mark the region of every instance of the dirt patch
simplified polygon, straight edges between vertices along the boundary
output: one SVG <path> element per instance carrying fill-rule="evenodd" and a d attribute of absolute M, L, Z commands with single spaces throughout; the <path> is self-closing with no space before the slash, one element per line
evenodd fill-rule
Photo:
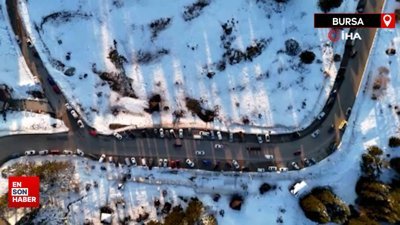
<path fill-rule="evenodd" d="M 187 97 L 186 100 L 186 107 L 191 111 L 196 114 L 199 118 L 205 122 L 212 122 L 216 116 L 216 112 L 215 111 L 203 108 L 198 100 Z"/>

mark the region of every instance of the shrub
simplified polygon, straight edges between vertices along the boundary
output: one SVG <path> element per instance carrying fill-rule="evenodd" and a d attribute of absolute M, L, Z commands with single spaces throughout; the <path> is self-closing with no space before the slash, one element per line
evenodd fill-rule
<path fill-rule="evenodd" d="M 259 187 L 259 191 L 261 195 L 267 192 L 271 189 L 271 185 L 268 184 L 268 183 L 264 183 Z"/>
<path fill-rule="evenodd" d="M 295 40 L 293 39 L 289 39 L 285 41 L 285 44 L 286 54 L 290 56 L 295 56 L 299 54 L 301 50 L 301 49 L 298 42 Z"/>
<path fill-rule="evenodd" d="M 326 13 L 327 12 L 328 12 L 334 8 L 338 8 L 342 4 L 343 0 L 319 0 L 318 5 L 321 10 L 322 11 Z"/>
<path fill-rule="evenodd" d="M 240 211 L 241 207 L 243 203 L 243 197 L 237 194 L 233 195 L 232 197 L 229 205 L 232 209 Z"/>
<path fill-rule="evenodd" d="M 400 174 L 400 158 L 392 158 L 390 161 L 390 165 L 392 169 L 396 171 L 396 172 Z"/>
<path fill-rule="evenodd" d="M 393 148 L 398 147 L 400 146 L 400 138 L 398 137 L 393 137 L 395 136 L 389 138 L 389 144 L 388 142 L 389 147 Z"/>
<path fill-rule="evenodd" d="M 300 54 L 300 59 L 302 63 L 306 64 L 310 64 L 314 61 L 315 57 L 315 54 L 311 51 L 306 51 L 308 50 L 304 51 Z"/>

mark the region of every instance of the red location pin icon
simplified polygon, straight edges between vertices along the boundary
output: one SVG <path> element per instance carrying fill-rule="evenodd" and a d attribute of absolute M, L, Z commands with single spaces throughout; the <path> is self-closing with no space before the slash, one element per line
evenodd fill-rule
<path fill-rule="evenodd" d="M 381 28 L 395 28 L 395 14 L 393 13 L 385 13 L 381 14 Z"/>

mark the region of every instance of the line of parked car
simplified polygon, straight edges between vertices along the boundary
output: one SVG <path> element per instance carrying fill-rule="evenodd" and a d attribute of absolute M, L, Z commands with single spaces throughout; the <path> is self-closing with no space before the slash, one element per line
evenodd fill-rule
<path fill-rule="evenodd" d="M 65 103 L 65 106 L 68 112 L 70 112 L 71 116 L 75 119 L 76 119 L 76 122 L 79 128 L 84 128 L 84 125 L 81 119 L 80 119 L 78 114 L 69 103 Z"/>
<path fill-rule="evenodd" d="M 35 150 L 28 150 L 23 153 L 27 156 L 38 155 L 46 155 L 50 154 L 55 155 L 62 155 L 60 154 L 67 155 L 73 155 L 84 156 L 84 152 L 82 150 L 78 149 L 77 148 L 75 152 L 66 149 L 61 151 L 62 150 L 54 149 L 51 150 L 45 149 L 37 151 Z"/>

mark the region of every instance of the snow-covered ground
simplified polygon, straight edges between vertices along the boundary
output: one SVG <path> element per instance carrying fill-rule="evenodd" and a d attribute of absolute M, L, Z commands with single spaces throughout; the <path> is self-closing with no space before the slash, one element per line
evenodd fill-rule
<path fill-rule="evenodd" d="M 0 119 L 0 136 L 4 136 L 16 134 L 34 134 L 53 133 L 66 132 L 69 130 L 62 121 L 54 118 L 47 114 L 42 114 L 27 112 L 7 112 L 5 121 L 2 116 Z"/>
<path fill-rule="evenodd" d="M 135 125 L 139 127 L 163 126 L 198 127 L 213 127 L 224 130 L 244 130 L 248 132 L 259 132 L 267 129 L 277 132 L 287 132 L 307 126 L 321 110 L 327 99 L 336 75 L 337 65 L 332 60 L 334 53 L 341 55 L 343 51 L 343 41 L 333 47 L 329 44 L 327 36 L 328 29 L 313 29 L 313 14 L 320 11 L 317 6 L 317 1 L 305 4 L 301 1 L 289 1 L 283 4 L 272 1 L 226 1 L 206 0 L 209 4 L 200 10 L 198 17 L 192 18 L 185 13 L 197 1 L 191 0 L 168 2 L 160 0 L 136 1 L 83 1 L 19 0 L 19 8 L 32 39 L 48 69 L 68 98 L 89 124 L 108 134 L 110 124 Z M 247 47 L 253 47 L 258 43 L 262 50 L 260 55 L 230 65 L 228 58 L 222 67 L 224 44 L 232 50 L 246 52 Z M 296 39 L 301 50 L 312 51 L 316 56 L 312 64 L 300 64 L 298 51 L 293 57 L 286 54 L 285 40 Z M 187 109 L 186 98 L 198 100 L 202 108 L 214 111 L 218 114 L 213 123 L 207 124 Z M 145 110 L 151 97 L 158 94 L 161 98 L 161 112 L 149 114 Z M 340 8 L 333 10 L 339 12 L 354 12 L 357 1 L 349 0 L 343 2 Z M 106 72 L 121 84 L 122 88 L 113 86 L 99 78 Z M 111 62 L 109 53 L 116 48 L 123 66 Z M 67 76 L 63 73 L 70 68 L 75 68 L 75 75 Z M 225 39 L 221 40 L 224 30 L 221 26 L 226 26 Z M 159 32 L 154 31 L 158 26 Z"/>
<path fill-rule="evenodd" d="M 31 99 L 34 97 L 26 92 L 31 91 L 41 91 L 41 87 L 39 82 L 35 82 L 33 76 L 29 70 L 21 54 L 15 38 L 10 26 L 8 22 L 8 18 L 5 5 L 0 5 L 0 73 L 0 84 L 5 84 L 14 91 L 10 92 L 13 99 Z"/>

